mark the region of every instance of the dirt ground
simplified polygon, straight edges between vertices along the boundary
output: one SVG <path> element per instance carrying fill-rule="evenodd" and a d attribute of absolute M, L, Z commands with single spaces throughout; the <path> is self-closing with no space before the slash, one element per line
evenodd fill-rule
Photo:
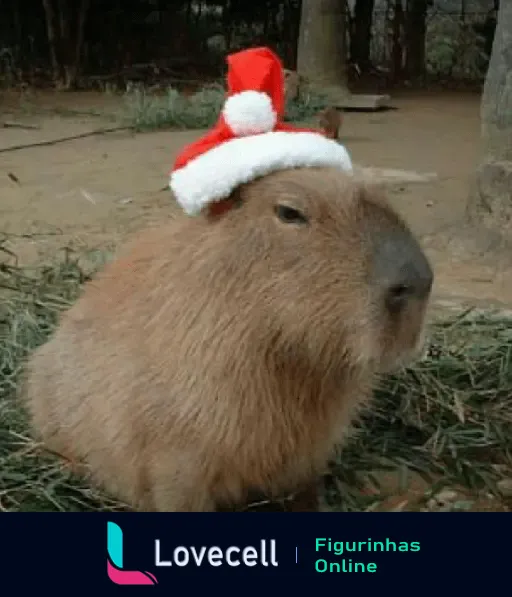
<path fill-rule="evenodd" d="M 101 135 L 45 146 L 2 152 L 4 148 L 77 134 L 112 125 L 110 116 L 122 109 L 121 100 L 112 95 L 89 93 L 34 93 L 26 95 L 0 94 L 0 120 L 15 120 L 39 125 L 37 131 L 0 127 L 0 231 L 12 235 L 6 246 L 17 254 L 23 263 L 32 263 L 53 257 L 58 249 L 66 245 L 78 248 L 92 247 L 112 249 L 132 231 L 148 222 L 172 216 L 176 208 L 170 203 L 168 193 L 160 190 L 167 182 L 167 174 L 175 155 L 183 145 L 198 137 L 201 131 L 147 133 L 136 135 L 125 132 Z M 392 99 L 396 110 L 374 114 L 346 113 L 342 131 L 343 140 L 356 162 L 365 166 L 384 167 L 437 173 L 437 180 L 424 184 L 413 184 L 394 189 L 392 200 L 423 240 L 436 272 L 434 293 L 436 301 L 512 305 L 512 277 L 504 270 L 495 270 L 486 258 L 468 260 L 446 248 L 454 230 L 444 228 L 461 220 L 474 171 L 479 159 L 480 124 L 479 119 L 480 97 L 475 94 L 403 94 Z M 400 507 L 404 497 L 396 492 L 390 507 Z"/>
<path fill-rule="evenodd" d="M 61 94 L 48 93 L 0 96 L 0 120 L 15 120 L 38 125 L 38 130 L 0 129 L 0 231 L 15 235 L 7 246 L 18 254 L 22 262 L 32 262 L 51 257 L 62 246 L 112 248 L 131 231 L 148 222 L 171 216 L 174 210 L 167 193 L 159 190 L 167 183 L 167 174 L 177 150 L 200 135 L 201 131 L 144 133 L 137 135 L 121 132 L 85 138 L 53 145 L 1 152 L 3 148 L 78 134 L 113 124 L 109 117 L 122 110 L 121 100 L 114 95 L 90 93 Z M 346 113 L 343 128 L 343 139 L 356 162 L 363 165 L 437 173 L 437 180 L 426 184 L 410 184 L 393 190 L 393 201 L 422 238 L 436 269 L 435 296 L 441 299 L 510 304 L 512 300 L 512 277 L 489 266 L 489 259 L 466 261 L 460 253 L 444 248 L 454 231 L 444 232 L 446 226 L 461 220 L 479 153 L 479 96 L 475 94 L 404 94 L 392 99 L 396 110 L 376 114 Z M 20 182 L 12 181 L 8 174 L 13 174 Z"/>

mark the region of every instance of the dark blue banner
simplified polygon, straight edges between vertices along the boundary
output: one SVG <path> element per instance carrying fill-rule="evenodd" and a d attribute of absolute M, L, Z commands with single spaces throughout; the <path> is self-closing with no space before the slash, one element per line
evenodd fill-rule
<path fill-rule="evenodd" d="M 269 594 L 300 591 L 310 586 L 331 587 L 341 590 L 392 590 L 394 595 L 458 592 L 473 595 L 481 581 L 487 591 L 507 589 L 510 562 L 509 539 L 512 535 L 512 517 L 508 514 L 491 513 L 297 514 L 218 513 L 214 514 L 68 514 L 5 514 L 0 518 L 3 588 L 6 595 L 11 579 L 17 592 L 28 589 L 39 593 L 47 588 L 54 593 L 82 590 L 127 591 L 136 584 L 149 595 L 162 590 L 168 593 L 196 590 L 211 591 L 222 590 L 224 594 L 245 591 L 260 581 L 264 582 Z"/>

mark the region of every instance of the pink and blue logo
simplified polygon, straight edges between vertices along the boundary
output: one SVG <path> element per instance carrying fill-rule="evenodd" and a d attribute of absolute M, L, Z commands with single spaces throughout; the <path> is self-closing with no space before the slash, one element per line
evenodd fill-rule
<path fill-rule="evenodd" d="M 107 522 L 107 568 L 108 576 L 112 582 L 118 585 L 153 585 L 157 584 L 157 580 L 154 575 L 149 572 L 145 572 L 136 570 L 125 570 L 123 567 L 123 532 L 118 524 L 111 522 Z"/>

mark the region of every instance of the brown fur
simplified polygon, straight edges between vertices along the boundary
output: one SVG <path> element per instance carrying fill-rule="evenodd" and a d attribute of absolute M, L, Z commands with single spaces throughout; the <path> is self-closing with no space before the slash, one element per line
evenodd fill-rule
<path fill-rule="evenodd" d="M 319 126 L 326 137 L 335 140 L 339 140 L 340 130 L 342 123 L 342 115 L 339 110 L 333 107 L 327 107 L 319 113 Z"/>
<path fill-rule="evenodd" d="M 300 77 L 297 72 L 292 70 L 284 69 L 285 82 L 284 83 L 284 88 L 285 97 L 286 101 L 295 100 L 299 97 L 300 83 Z"/>
<path fill-rule="evenodd" d="M 86 287 L 80 300 L 64 314 L 55 335 L 34 353 L 28 367 L 24 394 L 34 428 L 47 447 L 74 462 L 86 464 L 93 481 L 136 509 L 156 511 L 201 511 L 245 503 L 251 490 L 273 497 L 309 487 L 324 469 L 335 445 L 340 443 L 359 405 L 369 398 L 376 375 L 412 358 L 420 347 L 426 301 L 414 301 L 398 316 L 391 316 L 383 306 L 382 288 L 371 279 L 373 236 L 403 234 L 405 225 L 377 193 L 338 171 L 312 168 L 274 173 L 238 189 L 234 196 L 243 202 L 218 217 L 179 217 L 142 233 Z M 309 215 L 310 225 L 285 224 L 274 215 L 276 200 L 298 207 Z"/>

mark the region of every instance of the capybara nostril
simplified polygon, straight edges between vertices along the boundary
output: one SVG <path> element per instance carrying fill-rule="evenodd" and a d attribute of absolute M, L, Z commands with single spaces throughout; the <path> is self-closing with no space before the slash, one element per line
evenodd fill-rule
<path fill-rule="evenodd" d="M 401 283 L 397 284 L 393 284 L 389 290 L 386 297 L 386 305 L 388 309 L 392 312 L 399 311 L 414 294 L 415 294 L 414 287 Z"/>
<path fill-rule="evenodd" d="M 396 281 L 392 282 L 386 293 L 386 305 L 390 311 L 395 312 L 400 310 L 412 299 L 423 301 L 428 299 L 431 292 L 433 281 L 433 272 L 428 262 L 423 254 L 414 252 L 412 258 L 399 267 L 396 274 Z"/>

